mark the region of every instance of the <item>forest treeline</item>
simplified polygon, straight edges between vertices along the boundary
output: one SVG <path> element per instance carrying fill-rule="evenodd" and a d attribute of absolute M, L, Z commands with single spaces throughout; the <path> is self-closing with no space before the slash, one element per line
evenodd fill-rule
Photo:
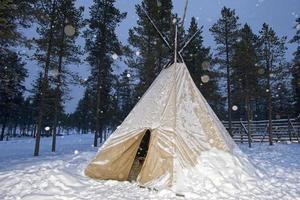
<path fill-rule="evenodd" d="M 138 101 L 164 66 L 170 61 L 172 54 L 148 19 L 143 10 L 149 14 L 166 39 L 170 41 L 174 38 L 174 24 L 182 19 L 173 11 L 172 0 L 144 0 L 135 6 L 136 13 L 138 17 L 136 25 L 128 31 L 128 44 L 122 44 L 117 37 L 116 27 L 127 17 L 127 13 L 122 13 L 115 5 L 115 0 L 94 0 L 89 8 L 75 6 L 76 0 L 2 0 L 0 4 L 0 119 L 1 128 L 0 140 L 13 136 L 27 136 L 36 137 L 35 155 L 39 154 L 40 137 L 45 135 L 53 137 L 52 151 L 55 151 L 56 135 L 60 134 L 60 130 L 82 133 L 95 133 L 94 146 L 106 139 L 103 134 L 104 131 L 113 129 L 119 125 Z M 237 11 L 223 6 L 218 20 L 209 29 L 215 40 L 216 46 L 207 48 L 203 43 L 203 27 L 198 21 L 196 17 L 192 17 L 186 29 L 179 29 L 179 45 L 196 33 L 195 37 L 182 53 L 187 66 L 196 85 L 220 118 L 224 120 L 247 120 L 298 117 L 300 109 L 300 17 L 293 24 L 295 32 L 293 39 L 278 35 L 271 25 L 264 23 L 258 33 L 253 32 L 250 24 L 241 24 Z M 69 87 L 75 84 L 85 86 L 85 92 L 74 113 L 69 114 L 64 111 L 64 106 L 70 98 Z M 30 75 L 26 69 L 26 56 L 33 61 L 41 69 L 30 90 L 24 86 L 24 80 Z M 72 71 L 71 65 L 80 65 L 84 62 L 88 63 L 88 70 L 92 72 L 89 77 L 84 78 Z M 287 43 L 294 43 L 298 46 L 292 61 L 286 60 Z M 36 29 L 37 38 L 26 38 L 23 32 L 27 29 Z M 115 72 L 116 65 L 121 62 L 125 63 L 126 67 L 120 74 Z M 77 42 L 80 37 L 84 38 L 85 44 L 81 47 Z M 84 9 L 89 9 L 88 19 L 83 18 Z M 229 133 L 231 133 L 231 127 L 229 122 Z"/>

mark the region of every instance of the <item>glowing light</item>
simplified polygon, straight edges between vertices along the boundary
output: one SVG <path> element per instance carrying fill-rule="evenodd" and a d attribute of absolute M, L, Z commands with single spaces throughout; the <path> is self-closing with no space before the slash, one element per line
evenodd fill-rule
<path fill-rule="evenodd" d="M 129 78 L 131 77 L 131 76 L 128 72 L 126 76 Z"/>
<path fill-rule="evenodd" d="M 49 131 L 50 129 L 50 127 L 48 126 L 44 128 L 46 130 L 44 131 Z"/>
<path fill-rule="evenodd" d="M 74 153 L 76 155 L 80 152 L 77 150 L 75 150 Z"/>
<path fill-rule="evenodd" d="M 140 56 L 140 51 L 136 51 L 135 55 L 136 53 L 136 56 Z"/>

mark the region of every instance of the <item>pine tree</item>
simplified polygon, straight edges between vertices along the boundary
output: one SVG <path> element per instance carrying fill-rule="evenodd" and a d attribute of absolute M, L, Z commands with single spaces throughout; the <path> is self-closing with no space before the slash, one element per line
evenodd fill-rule
<path fill-rule="evenodd" d="M 221 66 L 226 66 L 227 91 L 228 109 L 229 132 L 230 135 L 232 135 L 231 122 L 231 112 L 232 107 L 231 98 L 231 70 L 233 51 L 233 46 L 238 38 L 239 25 L 238 20 L 238 16 L 236 16 L 235 11 L 225 7 L 221 10 L 221 17 L 210 29 L 218 46 L 217 47 L 218 55 L 217 53 L 218 59 L 217 59 Z"/>
<path fill-rule="evenodd" d="M 132 109 L 134 105 L 133 98 L 133 82 L 131 77 L 131 73 L 126 69 L 120 76 L 116 89 L 116 97 L 118 101 L 119 112 L 118 113 L 119 122 L 122 122 Z"/>
<path fill-rule="evenodd" d="M 209 48 L 204 47 L 203 42 L 202 32 L 203 27 L 199 28 L 195 18 L 193 16 L 190 24 L 187 34 L 186 38 L 189 38 L 193 35 L 198 31 L 194 38 L 185 49 L 183 53 L 184 60 L 188 68 L 192 78 L 198 88 L 215 111 L 220 115 L 221 111 L 218 105 L 220 105 L 221 97 L 218 91 L 217 84 L 217 75 L 212 67 L 211 62 L 211 56 Z"/>
<path fill-rule="evenodd" d="M 283 118 L 287 119 L 288 118 L 294 113 L 293 96 L 293 90 L 289 89 L 291 88 L 289 81 L 285 82 L 284 81 L 282 82 L 277 84 L 276 87 L 273 87 L 274 95 L 272 96 L 273 100 L 272 99 L 273 114 L 273 118 L 275 113 L 275 119 Z"/>
<path fill-rule="evenodd" d="M 127 62 L 130 68 L 134 69 L 138 83 L 136 86 L 135 91 L 136 96 L 135 99 L 142 96 L 151 84 L 157 75 L 163 67 L 169 61 L 170 57 L 170 51 L 161 38 L 147 17 L 143 10 L 144 9 L 152 19 L 156 25 L 159 30 L 163 33 L 168 40 L 173 40 L 172 33 L 174 29 L 173 26 L 174 26 L 172 22 L 174 17 L 172 14 L 172 0 L 160 0 L 156 1 L 150 0 L 143 0 L 141 4 L 136 5 L 136 12 L 138 16 L 137 26 L 129 30 L 129 37 L 128 41 L 130 45 L 131 53 Z M 173 41 L 169 41 L 172 45 Z"/>
<path fill-rule="evenodd" d="M 50 82 L 47 82 L 47 85 L 44 85 L 43 80 L 44 82 L 44 77 L 43 73 L 40 73 L 38 77 L 34 82 L 32 85 L 32 91 L 31 89 L 32 97 L 31 95 L 32 101 L 32 106 L 34 107 L 33 114 L 36 123 L 38 121 L 41 116 L 38 114 L 40 114 L 40 110 L 39 106 L 41 105 L 42 98 L 43 100 L 43 113 L 41 121 L 41 129 L 40 136 L 44 134 L 45 133 L 44 128 L 47 127 L 53 127 L 54 117 L 55 113 L 53 111 L 53 107 L 55 104 L 55 89 L 52 87 Z M 61 105 L 59 108 L 60 114 L 63 112 L 63 108 Z M 40 91 L 42 91 L 41 87 L 45 87 L 44 88 L 43 90 L 44 94 Z M 34 136 L 37 137 L 37 131 Z M 50 133 L 48 130 L 47 134 L 49 135 Z"/>
<path fill-rule="evenodd" d="M 296 29 L 296 33 L 294 37 L 292 38 L 290 42 L 298 45 L 297 48 L 296 52 L 294 52 L 293 67 L 292 73 L 293 79 L 292 77 L 292 82 L 294 97 L 294 102 L 295 111 L 296 115 L 300 115 L 300 18 L 297 18 L 295 27 L 294 28 Z"/>
<path fill-rule="evenodd" d="M 232 63 L 232 75 L 233 89 L 232 94 L 234 101 L 233 100 L 234 105 L 237 105 L 239 109 L 236 113 L 239 114 L 238 117 L 242 116 L 245 112 L 245 117 L 248 122 L 248 127 L 249 137 L 251 135 L 250 130 L 250 123 L 253 119 L 254 104 L 261 91 L 260 85 L 258 83 L 258 69 L 259 69 L 257 64 L 258 60 L 258 56 L 257 54 L 259 46 L 258 37 L 252 31 L 249 25 L 245 24 L 243 28 L 240 31 L 240 40 L 233 46 L 234 50 L 233 58 Z M 249 143 L 249 144 L 251 148 L 251 143 Z"/>
<path fill-rule="evenodd" d="M 114 6 L 115 0 L 94 0 L 94 4 L 90 7 L 90 19 L 87 20 L 88 28 L 83 35 L 86 39 L 86 49 L 88 53 L 87 61 L 88 61 L 92 69 L 92 74 L 90 81 L 91 86 L 96 92 L 96 108 L 95 131 L 94 146 L 97 146 L 97 141 L 99 135 L 102 143 L 102 131 L 106 113 L 107 112 L 107 108 L 110 102 L 111 88 L 114 77 L 112 73 L 112 64 L 122 52 L 121 45 L 117 38 L 115 31 L 116 27 L 126 15 L 126 13 L 122 13 Z"/>
<path fill-rule="evenodd" d="M 269 135 L 269 144 L 271 145 L 273 144 L 272 123 L 272 114 L 273 116 L 272 110 L 273 108 L 272 103 L 273 99 L 272 96 L 274 92 L 272 85 L 281 78 L 282 74 L 282 70 L 284 61 L 284 57 L 286 49 L 285 45 L 286 37 L 279 38 L 276 34 L 274 30 L 265 23 L 260 31 L 260 42 L 261 46 L 260 53 L 260 65 L 264 66 L 265 70 L 265 78 L 266 82 L 265 85 L 267 96 L 268 113 L 269 125 L 268 131 Z"/>
<path fill-rule="evenodd" d="M 23 63 L 20 57 L 15 53 L 9 50 L 4 51 L 0 50 L 0 111 L 2 118 L 2 128 L 0 138 L 1 142 L 4 138 L 4 134 L 5 128 L 10 117 L 12 117 L 11 114 L 19 107 L 23 92 L 25 88 L 23 84 L 24 81 L 27 76 L 27 71 L 24 67 L 25 63 Z"/>
<path fill-rule="evenodd" d="M 95 131 L 94 123 L 95 109 L 93 109 L 94 103 L 96 100 L 96 95 L 95 90 L 94 92 L 92 88 L 87 88 L 82 99 L 79 102 L 77 107 L 75 111 L 71 116 L 73 120 L 74 124 L 72 125 L 77 128 L 78 128 L 78 131 L 84 133 L 88 133 L 88 131 Z"/>
<path fill-rule="evenodd" d="M 66 67 L 66 65 L 71 64 L 75 64 L 80 62 L 78 55 L 82 54 L 80 53 L 80 47 L 76 45 L 76 39 L 78 38 L 80 29 L 83 25 L 82 20 L 82 16 L 83 8 L 81 7 L 77 9 L 75 6 L 75 0 L 67 0 L 63 1 L 60 1 L 57 6 L 58 13 L 58 17 L 54 24 L 56 31 L 54 39 L 55 39 L 55 55 L 53 56 L 57 57 L 57 63 L 54 68 L 53 79 L 55 85 L 55 91 L 54 118 L 53 128 L 52 129 L 53 133 L 52 148 L 52 152 L 54 152 L 56 148 L 56 135 L 58 123 L 61 120 L 59 115 L 60 109 L 58 108 L 62 107 L 63 98 L 66 98 L 67 82 L 69 72 Z"/>
<path fill-rule="evenodd" d="M 0 5 L 0 47 L 2 48 L 10 46 L 14 46 L 20 43 L 25 43 L 26 39 L 20 30 L 20 28 L 26 28 L 30 27 L 34 19 L 35 10 L 34 8 L 34 4 L 37 0 L 29 0 L 25 1 L 21 0 L 1 0 Z"/>
<path fill-rule="evenodd" d="M 49 72 L 51 68 L 55 64 L 55 59 L 52 57 L 54 53 L 55 31 L 55 20 L 56 22 L 59 15 L 57 10 L 58 2 L 57 0 L 47 0 L 43 1 L 39 1 L 35 4 L 37 9 L 39 13 L 37 33 L 41 36 L 35 41 L 37 46 L 35 56 L 37 61 L 43 68 L 43 77 L 41 81 L 41 85 L 39 93 L 40 94 L 38 110 L 38 114 L 36 136 L 36 140 L 34 152 L 34 156 L 39 156 L 40 140 L 42 129 L 44 112 L 45 108 L 45 103 L 46 99 L 45 98 L 47 90 L 49 83 Z"/>
<path fill-rule="evenodd" d="M 20 30 L 22 28 L 28 28 L 31 24 L 33 20 L 33 6 L 34 0 L 23 1 L 17 0 L 4 0 L 0 2 L 0 71 L 0 79 L 1 85 L 0 83 L 1 93 L 5 96 L 0 97 L 0 104 L 2 104 L 0 107 L 2 126 L 1 136 L 0 139 L 3 140 L 3 136 L 5 129 L 5 127 L 8 122 L 14 116 L 9 116 L 9 113 L 14 109 L 15 111 L 19 109 L 21 105 L 22 99 L 22 93 L 25 87 L 21 86 L 26 76 L 26 71 L 24 68 L 24 64 L 19 56 L 14 52 L 12 47 L 22 44 L 28 42 Z"/>

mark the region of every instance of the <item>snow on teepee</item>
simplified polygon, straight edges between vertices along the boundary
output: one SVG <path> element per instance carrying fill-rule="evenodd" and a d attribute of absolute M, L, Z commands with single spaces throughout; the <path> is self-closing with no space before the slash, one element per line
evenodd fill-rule
<path fill-rule="evenodd" d="M 108 180 L 109 179 L 124 181 L 128 180 L 134 170 L 137 170 L 136 179 L 139 185 L 160 189 L 171 187 L 177 191 L 187 191 L 195 183 L 199 185 L 209 178 L 214 185 L 234 181 L 238 183 L 248 180 L 257 175 L 257 171 L 239 149 L 232 139 L 223 125 L 220 121 L 195 85 L 183 60 L 180 54 L 177 50 L 177 36 L 175 36 L 175 54 L 174 63 L 164 68 L 137 104 L 122 123 L 102 146 L 96 156 L 87 167 L 84 173 L 91 178 Z M 144 161 L 139 163 L 140 167 L 136 167 L 136 161 L 139 157 L 137 153 L 147 134 L 151 136 L 147 143 L 148 152 L 144 157 Z M 177 55 L 181 58 L 181 62 L 178 62 Z"/>
<path fill-rule="evenodd" d="M 204 153 L 212 150 L 215 152 L 223 152 L 227 155 L 233 155 L 230 159 L 224 159 L 224 169 L 231 158 L 235 160 L 237 166 L 238 164 L 242 171 L 249 175 L 256 171 L 240 151 L 220 121 L 195 85 L 184 63 L 175 63 L 163 70 L 156 79 L 145 94 L 118 128 L 100 149 L 94 160 L 89 164 L 85 171 L 86 176 L 98 179 L 110 179 L 123 181 L 127 180 L 139 147 L 143 137 L 148 129 L 150 133 L 149 149 L 141 170 L 138 175 L 137 181 L 140 185 L 158 188 L 170 187 L 176 185 L 178 180 L 191 169 L 201 163 L 200 156 Z"/>

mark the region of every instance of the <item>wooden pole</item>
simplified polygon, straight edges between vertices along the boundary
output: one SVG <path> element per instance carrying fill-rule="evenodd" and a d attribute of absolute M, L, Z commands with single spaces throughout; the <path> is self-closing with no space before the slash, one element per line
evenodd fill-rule
<path fill-rule="evenodd" d="M 174 52 L 175 50 L 174 55 L 174 63 L 178 62 L 177 61 L 177 41 L 178 27 L 177 23 L 176 22 L 175 29 L 175 39 L 174 48 L 175 46 Z"/>

